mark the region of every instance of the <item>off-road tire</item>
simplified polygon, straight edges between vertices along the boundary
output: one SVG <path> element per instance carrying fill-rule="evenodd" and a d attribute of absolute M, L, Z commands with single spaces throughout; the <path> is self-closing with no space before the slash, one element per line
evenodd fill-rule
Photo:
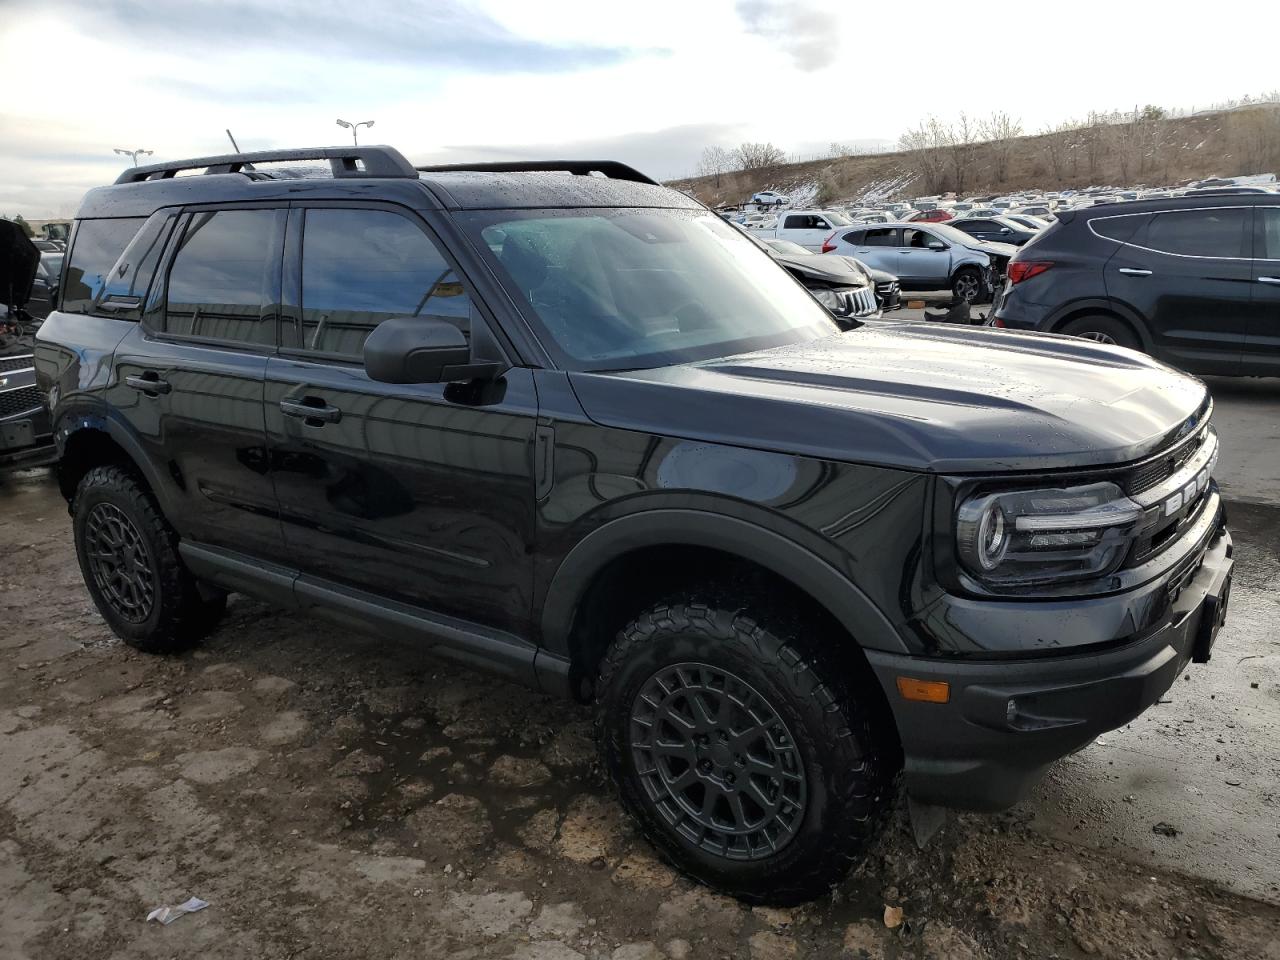
<path fill-rule="evenodd" d="M 1074 319 L 1062 327 L 1060 332 L 1106 344 L 1114 345 L 1136 350 L 1142 350 L 1141 344 L 1131 328 L 1121 320 L 1105 315 L 1089 315 Z"/>
<path fill-rule="evenodd" d="M 193 646 L 216 626 L 225 611 L 226 595 L 219 593 L 207 598 L 201 595 L 196 582 L 179 557 L 177 536 L 142 483 L 129 470 L 113 464 L 90 469 L 79 483 L 72 501 L 73 531 L 77 555 L 85 584 L 99 611 L 113 632 L 129 645 L 148 653 L 175 653 Z M 94 572 L 89 533 L 94 518 L 106 515 L 137 539 L 132 566 L 150 578 L 149 602 L 131 618 L 120 606 Z"/>
<path fill-rule="evenodd" d="M 837 664 L 837 657 L 821 655 L 820 643 L 849 643 L 846 637 L 817 637 L 808 624 L 755 607 L 755 615 L 731 601 L 685 597 L 653 606 L 622 629 L 603 660 L 596 698 L 596 730 L 602 765 L 616 785 L 625 809 L 664 859 L 686 875 L 749 903 L 794 904 L 818 897 L 849 873 L 867 842 L 880 831 L 894 795 L 893 734 L 878 727 L 870 699 L 879 694 L 864 684 L 875 682 Z M 741 679 L 762 696 L 790 732 L 807 782 L 804 809 L 788 839 L 773 852 L 756 859 L 735 860 L 707 850 L 674 827 L 650 796 L 638 767 L 631 732 L 640 693 L 674 664 L 699 663 Z"/>

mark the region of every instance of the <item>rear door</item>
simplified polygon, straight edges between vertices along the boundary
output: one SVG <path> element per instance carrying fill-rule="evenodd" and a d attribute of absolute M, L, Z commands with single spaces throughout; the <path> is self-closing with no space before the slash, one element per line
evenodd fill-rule
<path fill-rule="evenodd" d="M 893 227 L 878 227 L 854 231 L 844 234 L 844 239 L 854 246 L 852 255 L 870 267 L 894 274 L 898 273 L 898 258 L 901 229 Z"/>
<path fill-rule="evenodd" d="M 115 380 L 107 393 L 114 413 L 124 417 L 165 487 L 168 518 L 185 538 L 261 558 L 281 559 L 283 543 L 272 484 L 267 470 L 262 398 L 266 361 L 276 348 L 281 246 L 286 210 L 255 205 L 192 209 L 172 218 L 153 216 L 124 254 L 104 287 L 97 308 L 123 318 L 140 311 L 141 320 L 115 349 Z M 160 258 L 161 247 L 167 247 L 160 273 L 142 304 L 146 284 L 132 281 L 133 273 Z"/>
<path fill-rule="evenodd" d="M 1251 259 L 1251 207 L 1210 207 L 1156 212 L 1108 262 L 1104 274 L 1108 294 L 1129 304 L 1146 320 L 1156 356 L 1192 373 L 1237 374 L 1249 325 L 1253 280 Z"/>
<path fill-rule="evenodd" d="M 527 633 L 532 579 L 533 455 L 537 405 L 531 370 L 516 367 L 494 383 L 390 384 L 370 380 L 362 365 L 363 342 L 379 322 L 394 317 L 422 317 L 453 323 L 471 337 L 481 320 L 467 283 L 428 227 L 416 214 L 386 204 L 296 203 L 291 214 L 285 276 L 286 324 L 281 353 L 267 364 L 266 417 L 272 470 L 289 554 L 305 575 L 522 635 Z"/>
<path fill-rule="evenodd" d="M 1251 318 L 1243 354 L 1243 374 L 1257 376 L 1280 376 L 1280 206 L 1256 206 L 1254 210 L 1254 258 L 1252 266 L 1251 303 Z"/>

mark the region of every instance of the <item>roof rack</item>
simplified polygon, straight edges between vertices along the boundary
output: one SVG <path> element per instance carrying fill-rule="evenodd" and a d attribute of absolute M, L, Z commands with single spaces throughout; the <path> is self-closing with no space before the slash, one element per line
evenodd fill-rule
<path fill-rule="evenodd" d="M 180 171 L 204 169 L 204 174 L 252 173 L 252 164 L 257 163 L 329 160 L 334 178 L 363 178 L 376 177 L 417 178 L 417 171 L 399 151 L 390 146 L 354 146 L 333 148 L 314 148 L 249 152 L 151 164 L 125 170 L 116 180 L 116 185 L 171 178 Z"/>
<path fill-rule="evenodd" d="M 566 172 L 576 175 L 602 174 L 608 178 L 655 185 L 659 185 L 656 181 L 630 166 L 617 161 L 605 160 L 546 160 L 542 161 L 501 161 L 418 166 L 417 170 L 423 172 Z"/>

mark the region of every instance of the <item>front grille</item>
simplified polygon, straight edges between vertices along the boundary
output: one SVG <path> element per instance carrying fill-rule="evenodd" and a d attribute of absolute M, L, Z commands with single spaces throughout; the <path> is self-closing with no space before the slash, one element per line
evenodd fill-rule
<path fill-rule="evenodd" d="M 29 369 L 33 367 L 33 356 L 29 354 L 12 357 L 0 358 L 0 373 L 13 372 L 19 370 Z"/>
<path fill-rule="evenodd" d="M 1132 496 L 1142 493 L 1155 487 L 1170 477 L 1190 459 L 1200 449 L 1208 435 L 1208 431 L 1203 429 L 1195 436 L 1169 451 L 1133 468 L 1125 479 L 1124 484 L 1127 493 Z"/>
<path fill-rule="evenodd" d="M 873 292 L 869 287 L 864 287 L 853 292 L 854 316 L 865 316 L 876 312 L 879 308 Z"/>
<path fill-rule="evenodd" d="M 5 417 L 38 409 L 42 406 L 43 401 L 37 388 L 33 385 L 8 391 L 0 392 L 0 417 Z"/>

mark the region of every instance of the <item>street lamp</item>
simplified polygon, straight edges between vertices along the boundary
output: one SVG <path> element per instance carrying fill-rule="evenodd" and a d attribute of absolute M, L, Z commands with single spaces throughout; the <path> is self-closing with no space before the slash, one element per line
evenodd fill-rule
<path fill-rule="evenodd" d="M 132 157 L 134 167 L 138 167 L 138 159 L 139 155 L 151 155 L 153 151 L 140 148 L 132 151 L 119 148 L 114 148 L 115 153 L 121 155 Z"/>
<path fill-rule="evenodd" d="M 362 126 L 370 128 L 374 125 L 374 121 L 351 122 L 341 119 L 337 119 L 336 122 L 338 126 L 352 130 L 353 144 L 358 146 L 357 132 L 358 128 Z"/>

